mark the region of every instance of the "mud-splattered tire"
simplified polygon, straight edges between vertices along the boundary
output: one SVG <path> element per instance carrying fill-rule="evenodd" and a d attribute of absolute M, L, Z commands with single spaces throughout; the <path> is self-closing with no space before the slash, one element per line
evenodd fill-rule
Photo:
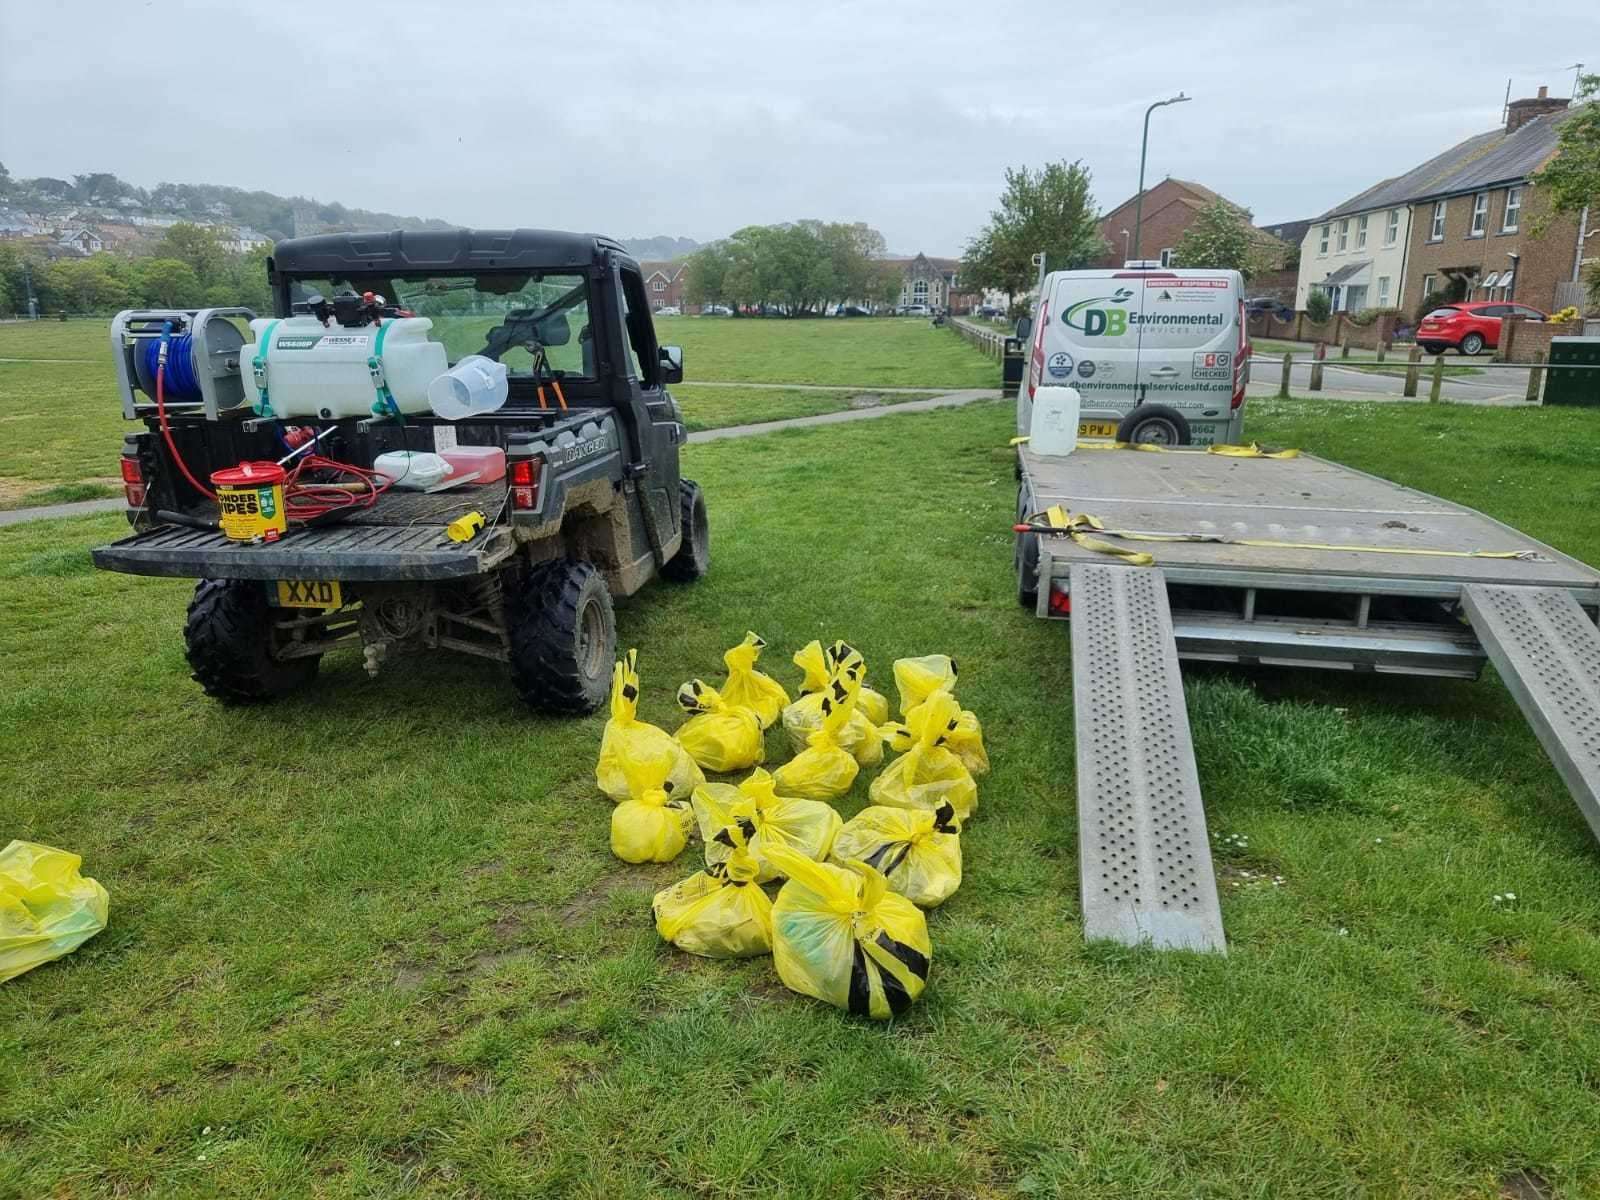
<path fill-rule="evenodd" d="M 680 480 L 683 539 L 677 553 L 662 568 L 662 575 L 671 581 L 685 583 L 697 581 L 707 573 L 710 563 L 709 526 L 704 496 L 698 485 L 691 480 Z"/>
<path fill-rule="evenodd" d="M 551 714 L 578 715 L 594 712 L 607 699 L 616 652 L 616 629 L 612 601 L 605 580 L 594 566 L 586 562 L 559 561 L 538 566 L 525 578 L 510 613 L 510 676 L 519 696 L 534 709 Z"/>
<path fill-rule="evenodd" d="M 188 607 L 184 634 L 187 658 L 195 679 L 207 694 L 226 703 L 250 703 L 274 700 L 310 682 L 317 675 L 320 656 L 279 658 L 275 652 L 275 611 L 268 602 L 264 583 L 251 580 L 201 580 Z"/>

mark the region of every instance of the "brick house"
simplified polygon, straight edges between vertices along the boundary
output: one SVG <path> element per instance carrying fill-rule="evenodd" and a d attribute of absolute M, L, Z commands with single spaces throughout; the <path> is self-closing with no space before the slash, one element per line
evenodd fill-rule
<path fill-rule="evenodd" d="M 1202 185 L 1169 177 L 1145 190 L 1138 246 L 1132 244 L 1138 198 L 1137 194 L 1103 215 L 1099 222 L 1100 233 L 1107 246 L 1106 254 L 1092 266 L 1119 267 L 1127 260 L 1141 258 L 1158 260 L 1164 265 L 1170 265 L 1178 242 L 1204 208 L 1220 200 L 1236 211 L 1243 226 L 1260 246 L 1264 257 L 1280 266 L 1291 249 L 1267 231 L 1255 228 L 1248 210 Z"/>
<path fill-rule="evenodd" d="M 1550 97 L 1542 86 L 1537 96 L 1511 102 L 1505 127 L 1473 140 L 1475 151 L 1412 198 L 1408 265 L 1401 306 L 1413 313 L 1427 295 L 1454 285 L 1470 300 L 1512 300 L 1549 312 L 1571 303 L 1584 304 L 1579 276 L 1585 254 L 1576 214 L 1551 214 L 1531 178 L 1555 155 L 1561 126 L 1568 117 L 1568 100 Z"/>
<path fill-rule="evenodd" d="M 686 282 L 686 259 L 662 262 L 642 262 L 640 266 L 645 278 L 645 286 L 653 312 L 670 306 L 684 312 L 684 290 Z"/>

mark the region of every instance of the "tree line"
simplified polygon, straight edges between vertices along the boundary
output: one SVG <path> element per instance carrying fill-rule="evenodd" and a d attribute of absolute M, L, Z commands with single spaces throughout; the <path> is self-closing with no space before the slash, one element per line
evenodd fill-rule
<path fill-rule="evenodd" d="M 862 223 L 826 223 L 813 219 L 784 224 L 746 227 L 691 254 L 686 261 L 685 299 L 692 305 L 724 304 L 738 311 L 780 312 L 790 316 L 820 315 L 837 303 L 893 304 L 900 294 L 904 264 L 883 261 L 885 242 L 881 233 Z"/>
<path fill-rule="evenodd" d="M 0 314 L 26 314 L 30 286 L 41 314 L 101 315 L 132 307 L 186 308 L 243 306 L 265 314 L 273 307 L 264 264 L 271 250 L 265 245 L 242 255 L 223 246 L 215 230 L 181 222 L 169 227 L 151 254 L 137 257 L 108 250 L 84 257 L 50 259 L 38 248 L 11 241 L 0 242 Z"/>
<path fill-rule="evenodd" d="M 48 212 L 70 204 L 117 210 L 133 206 L 130 210 L 211 219 L 222 216 L 280 240 L 296 234 L 296 211 L 306 212 L 328 227 L 350 229 L 447 229 L 455 227 L 441 220 L 411 217 L 317 201 L 313 199 L 217 185 L 162 183 L 148 190 L 122 180 L 115 174 L 104 172 L 79 173 L 68 180 L 45 176 L 29 178 L 14 177 L 0 162 L 0 204 Z"/>

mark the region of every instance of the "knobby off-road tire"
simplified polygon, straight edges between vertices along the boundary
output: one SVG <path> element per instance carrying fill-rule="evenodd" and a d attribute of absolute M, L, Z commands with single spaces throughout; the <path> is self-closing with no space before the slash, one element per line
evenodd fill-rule
<path fill-rule="evenodd" d="M 616 628 L 612 600 L 602 574 L 588 562 L 559 561 L 536 566 L 524 580 L 509 614 L 511 680 L 521 698 L 534 709 L 551 714 L 578 715 L 594 712 L 607 699 L 616 652 Z"/>
<path fill-rule="evenodd" d="M 708 572 L 710 564 L 709 527 L 704 496 L 698 485 L 690 480 L 680 480 L 680 496 L 683 539 L 678 552 L 662 568 L 662 575 L 673 582 L 686 583 L 697 581 Z"/>
<path fill-rule="evenodd" d="M 192 677 L 209 695 L 226 703 L 249 703 L 274 700 L 313 680 L 318 672 L 320 655 L 279 660 L 274 653 L 275 610 L 268 603 L 264 583 L 251 580 L 201 580 L 189 605 L 184 633 L 187 659 L 193 671 Z"/>

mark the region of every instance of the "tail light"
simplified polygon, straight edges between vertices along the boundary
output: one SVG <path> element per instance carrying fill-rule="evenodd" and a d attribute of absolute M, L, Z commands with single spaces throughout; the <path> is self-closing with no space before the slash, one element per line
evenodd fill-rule
<path fill-rule="evenodd" d="M 1027 383 L 1028 395 L 1030 403 L 1034 398 L 1038 385 L 1042 378 L 1044 361 L 1044 346 L 1045 334 L 1049 319 L 1049 308 L 1047 299 L 1041 303 L 1034 336 Z"/>
<path fill-rule="evenodd" d="M 513 460 L 509 465 L 509 474 L 512 508 L 520 510 L 532 510 L 537 508 L 539 500 L 539 487 L 542 470 L 542 460 L 535 458 Z"/>
<path fill-rule="evenodd" d="M 1243 299 L 1238 302 L 1238 323 L 1239 337 L 1235 360 L 1233 393 L 1230 405 L 1230 411 L 1237 411 L 1244 403 L 1251 348 L 1248 337 L 1247 318 Z"/>
<path fill-rule="evenodd" d="M 124 485 L 124 490 L 127 503 L 130 508 L 139 508 L 144 506 L 146 497 L 147 484 L 140 459 L 136 456 L 124 455 L 120 460 L 120 472 Z"/>
<path fill-rule="evenodd" d="M 1071 615 L 1071 601 L 1069 592 L 1060 583 L 1053 583 L 1049 591 L 1048 608 L 1051 615 L 1066 617 Z"/>

